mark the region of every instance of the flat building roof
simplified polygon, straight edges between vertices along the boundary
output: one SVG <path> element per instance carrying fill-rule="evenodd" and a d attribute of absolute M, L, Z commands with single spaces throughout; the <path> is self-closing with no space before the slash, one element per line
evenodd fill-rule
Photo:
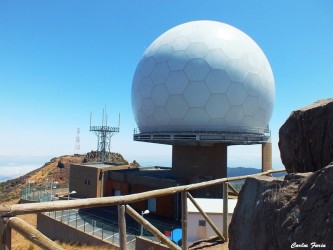
<path fill-rule="evenodd" d="M 203 210 L 207 213 L 211 213 L 222 214 L 223 212 L 223 199 L 203 198 L 194 198 L 194 199 Z M 233 213 L 238 200 L 239 199 L 228 199 L 228 214 Z M 199 212 L 190 199 L 187 199 L 187 205 L 189 214 L 190 213 L 199 213 Z"/>

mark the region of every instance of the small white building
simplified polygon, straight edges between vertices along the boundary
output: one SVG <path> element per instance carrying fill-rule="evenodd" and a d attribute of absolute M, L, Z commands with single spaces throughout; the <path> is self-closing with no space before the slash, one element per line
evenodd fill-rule
<path fill-rule="evenodd" d="M 189 243 L 191 243 L 201 239 L 205 239 L 212 236 L 216 236 L 216 234 L 208 223 L 197 209 L 189 199 L 187 200 L 188 212 L 188 221 L 187 238 Z M 208 216 L 219 230 L 222 231 L 223 225 L 223 199 L 215 199 L 199 198 L 195 198 L 195 200 L 202 209 Z M 228 199 L 228 224 L 229 226 L 234 210 L 237 203 L 237 199 Z"/>

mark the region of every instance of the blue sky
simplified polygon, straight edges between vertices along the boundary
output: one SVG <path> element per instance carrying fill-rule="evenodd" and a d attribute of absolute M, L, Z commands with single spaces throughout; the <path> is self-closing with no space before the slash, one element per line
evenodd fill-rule
<path fill-rule="evenodd" d="M 276 91 L 276 100 L 270 125 L 272 132 L 274 168 L 282 167 L 279 157 L 278 142 L 278 130 L 292 111 L 320 99 L 332 97 L 333 87 L 333 2 L 329 0 L 259 1 L 175 1 L 142 1 L 129 0 L 115 1 L 104 0 L 96 1 L 72 0 L 45 1 L 1 0 L 0 5 L 0 162 L 13 162 L 13 157 L 24 159 L 37 158 L 41 161 L 57 156 L 74 153 L 76 129 L 80 127 L 81 153 L 96 149 L 96 136 L 89 132 L 89 115 L 93 112 L 93 123 L 98 126 L 101 122 L 102 110 L 106 105 L 110 125 L 117 125 L 119 112 L 121 116 L 121 132 L 112 139 L 112 150 L 123 154 L 129 161 L 136 160 L 146 165 L 171 165 L 171 146 L 134 142 L 132 138 L 133 130 L 136 126 L 131 107 L 131 89 L 132 79 L 136 66 L 145 50 L 153 40 L 167 30 L 177 25 L 188 21 L 206 19 L 224 22 L 234 26 L 246 33 L 255 40 L 262 49 L 270 62 L 275 77 Z M 260 146 L 229 148 L 229 166 L 260 167 Z"/>

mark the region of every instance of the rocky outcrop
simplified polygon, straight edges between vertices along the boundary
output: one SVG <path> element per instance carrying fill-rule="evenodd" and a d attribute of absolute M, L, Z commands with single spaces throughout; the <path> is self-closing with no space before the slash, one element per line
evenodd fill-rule
<path fill-rule="evenodd" d="M 333 99 L 327 99 L 318 101 L 306 107 L 292 112 L 290 116 L 279 130 L 279 146 L 281 159 L 286 168 L 287 172 L 306 172 L 318 170 L 326 166 L 333 161 Z"/>
<path fill-rule="evenodd" d="M 283 179 L 278 179 L 271 177 L 262 177 L 248 178 L 242 188 L 239 195 L 239 200 L 235 209 L 232 220 L 229 227 L 229 249 L 232 250 L 254 249 L 258 250 L 281 249 L 289 249 L 293 246 L 299 245 L 308 246 L 307 249 L 311 249 L 312 245 L 315 244 L 327 247 L 323 249 L 333 249 L 333 164 L 314 173 L 290 174 L 286 175 Z"/>

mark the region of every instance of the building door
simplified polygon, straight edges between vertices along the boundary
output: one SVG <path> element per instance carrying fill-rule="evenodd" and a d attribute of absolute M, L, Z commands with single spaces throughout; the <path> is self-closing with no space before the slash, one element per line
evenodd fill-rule
<path fill-rule="evenodd" d="M 148 201 L 148 210 L 151 212 L 156 213 L 156 198 L 149 198 Z"/>

